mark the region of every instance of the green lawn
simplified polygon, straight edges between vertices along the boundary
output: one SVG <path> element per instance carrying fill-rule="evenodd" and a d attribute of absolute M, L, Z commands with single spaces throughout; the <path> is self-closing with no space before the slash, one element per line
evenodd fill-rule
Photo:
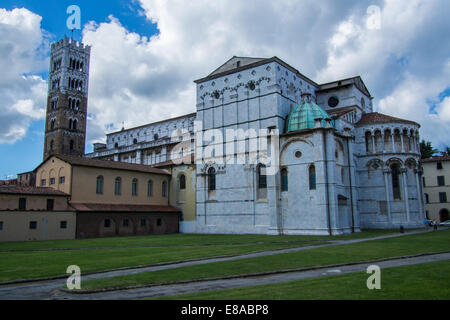
<path fill-rule="evenodd" d="M 398 232 L 394 230 L 371 230 L 351 235 L 333 237 L 295 236 L 236 235 L 198 235 L 190 234 L 154 235 L 135 237 L 127 237 L 92 239 L 30 242 L 0 243 L 0 282 L 60 275 L 64 276 L 67 266 L 72 265 L 77 265 L 81 267 L 82 272 L 90 272 L 108 269 L 177 261 L 247 253 L 252 252 L 302 246 L 323 243 L 327 240 L 361 238 L 377 236 Z M 93 250 L 65 250 L 33 252 L 25 250 L 48 249 L 76 249 L 84 248 Z M 131 247 L 160 246 L 162 248 L 133 248 Z M 1 252 L 1 250 L 17 250 L 14 252 Z"/>
<path fill-rule="evenodd" d="M 197 293 L 155 298 L 151 299 L 203 300 L 369 300 L 373 299 L 386 300 L 405 300 L 409 299 L 432 300 L 437 299 L 446 300 L 450 299 L 450 260 L 435 262 L 401 267 L 381 269 L 381 290 L 367 290 L 366 281 L 369 276 L 366 272 L 353 273 L 342 275 L 295 281 L 268 285 L 264 285 L 234 289 L 218 290 Z"/>
<path fill-rule="evenodd" d="M 141 247 L 150 246 L 179 246 L 202 245 L 222 245 L 260 243 L 292 243 L 308 241 L 318 241 L 340 239 L 353 239 L 371 237 L 394 233 L 398 233 L 398 230 L 368 230 L 364 232 L 341 236 L 279 236 L 257 235 L 231 235 L 187 234 L 155 235 L 142 236 L 124 237 L 71 240 L 47 241 L 11 242 L 0 243 L 0 251 L 5 250 L 28 250 L 51 249 L 99 248 Z"/>
<path fill-rule="evenodd" d="M 60 275 L 64 275 L 69 265 L 78 265 L 83 273 L 123 267 L 145 265 L 166 262 L 230 255 L 242 254 L 252 252 L 302 246 L 303 245 L 316 244 L 318 241 L 303 241 L 294 243 L 283 243 L 277 244 L 271 243 L 267 243 L 256 245 L 226 245 L 187 247 L 181 248 L 177 247 L 159 248 L 126 248 L 91 250 L 55 251 L 31 252 L 6 252 L 0 253 L 0 282 L 22 279 L 26 279 Z"/>
<path fill-rule="evenodd" d="M 166 283 L 167 282 L 208 278 L 278 270 L 335 264 L 358 261 L 367 261 L 390 257 L 395 257 L 430 252 L 450 251 L 450 231 L 439 231 L 405 236 L 359 243 L 314 249 L 304 251 L 231 261 L 212 263 L 201 265 L 129 275 L 105 279 L 90 280 L 82 283 L 82 289 L 115 288 L 134 285 Z"/>

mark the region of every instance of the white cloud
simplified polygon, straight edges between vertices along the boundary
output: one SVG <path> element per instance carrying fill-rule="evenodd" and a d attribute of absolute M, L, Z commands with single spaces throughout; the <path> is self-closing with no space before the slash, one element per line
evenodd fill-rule
<path fill-rule="evenodd" d="M 130 32 L 114 17 L 103 23 L 90 22 L 83 29 L 83 42 L 92 45 L 89 99 L 88 142 L 103 140 L 106 131 L 120 129 L 123 120 L 127 128 L 195 111 L 195 87 L 192 80 L 204 77 L 233 55 L 264 57 L 278 56 L 317 82 L 326 82 L 360 74 L 375 98 L 374 107 L 381 112 L 417 121 L 422 124 L 422 136 L 438 144 L 449 144 L 448 131 L 448 100 L 439 101 L 438 96 L 450 86 L 450 42 L 446 41 L 450 23 L 446 15 L 447 0 L 351 0 L 346 2 L 330 0 L 317 1 L 313 0 L 251 0 L 247 1 L 211 0 L 139 0 L 143 10 L 137 10 L 158 26 L 159 34 L 150 38 Z M 24 57 L 17 60 L 8 57 L 0 63 L 11 64 L 9 79 L 0 84 L 0 95 L 5 96 L 4 89 L 14 81 L 16 88 L 25 88 L 20 96 L 8 97 L 8 104 L 0 105 L 5 110 L 20 101 L 33 101 L 33 106 L 26 104 L 16 109 L 15 114 L 28 119 L 37 119 L 40 115 L 42 80 L 21 76 L 39 68 L 39 47 L 44 41 L 40 27 L 40 17 L 26 10 L 15 12 L 0 10 L 0 17 L 7 16 L 8 28 L 21 31 L 25 35 L 17 44 L 0 25 L 0 37 L 3 33 L 8 39 L 0 39 L 0 49 L 4 52 L 23 52 Z M 380 7 L 381 29 L 368 28 L 367 8 L 374 4 Z M 5 140 L 5 134 L 0 130 L 0 142 Z M 436 129 L 443 133 L 435 136 Z"/>
<path fill-rule="evenodd" d="M 46 82 L 41 77 L 31 74 L 45 69 L 48 64 L 42 53 L 45 49 L 47 43 L 40 28 L 41 17 L 23 8 L 9 11 L 0 8 L 0 69 L 2 73 L 0 80 L 0 143 L 13 143 L 25 137 L 31 121 L 41 119 L 45 116 Z"/>

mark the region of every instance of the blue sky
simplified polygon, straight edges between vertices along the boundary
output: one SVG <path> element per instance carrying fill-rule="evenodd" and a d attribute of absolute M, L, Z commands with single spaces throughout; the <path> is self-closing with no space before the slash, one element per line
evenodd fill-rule
<path fill-rule="evenodd" d="M 81 12 L 82 25 L 92 20 L 99 23 L 107 20 L 109 15 L 113 15 L 120 20 L 124 27 L 131 31 L 143 35 L 150 36 L 158 33 L 157 26 L 139 14 L 140 7 L 132 1 L 121 0 L 69 1 L 64 0 L 52 1 L 38 1 L 34 0 L 20 1 L 3 0 L 0 6 L 8 10 L 16 8 L 26 8 L 42 17 L 41 28 L 47 31 L 52 41 L 57 41 L 65 36 L 72 37 L 72 32 L 66 28 L 66 21 L 69 16 L 66 12 L 67 7 L 74 4 L 80 6 Z M 42 158 L 44 138 L 43 134 L 45 125 L 44 119 L 37 121 L 33 121 L 29 127 L 27 136 L 23 139 L 13 144 L 0 144 L 0 180 L 13 176 L 16 174 L 34 169 L 40 162 Z M 82 37 L 81 30 L 75 30 L 73 34 L 73 38 L 80 42 Z M 41 72 L 37 72 L 45 81 L 48 77 L 48 70 L 45 69 Z M 90 143 L 87 150 L 92 149 Z"/>
<path fill-rule="evenodd" d="M 120 129 L 123 121 L 127 128 L 193 112 L 196 104 L 195 80 L 207 75 L 233 56 L 278 57 L 318 83 L 323 83 L 360 75 L 374 98 L 375 111 L 421 123 L 421 138 L 432 141 L 434 146 L 442 149 L 450 143 L 450 42 L 448 38 L 450 4 L 448 0 L 248 0 L 244 1 L 218 0 L 187 0 L 37 1 L 2 0 L 0 7 L 0 153 L 0 179 L 33 169 L 42 161 L 44 124 L 48 70 L 49 41 L 56 41 L 72 32 L 66 29 L 67 7 L 73 4 L 80 6 L 83 32 L 75 31 L 74 38 L 92 46 L 90 78 L 86 151 L 91 151 L 93 142 L 104 142 L 105 134 Z M 371 19 L 367 9 L 374 5 L 379 7 L 380 27 L 375 29 L 369 27 L 367 22 Z"/>

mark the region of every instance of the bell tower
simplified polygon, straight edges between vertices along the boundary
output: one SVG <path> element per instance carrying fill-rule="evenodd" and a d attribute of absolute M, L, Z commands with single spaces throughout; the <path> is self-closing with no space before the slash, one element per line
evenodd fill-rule
<path fill-rule="evenodd" d="M 91 46 L 85 46 L 81 43 L 65 37 L 65 38 L 51 45 L 51 52 L 48 83 L 48 96 L 46 114 L 45 136 L 44 149 L 44 159 L 51 155 L 58 154 L 64 155 L 83 156 L 85 151 L 86 126 L 87 116 L 89 73 L 90 54 Z"/>

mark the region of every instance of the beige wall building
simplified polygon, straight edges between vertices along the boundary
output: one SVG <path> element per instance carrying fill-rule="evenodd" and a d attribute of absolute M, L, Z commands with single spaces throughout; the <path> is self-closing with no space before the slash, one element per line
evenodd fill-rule
<path fill-rule="evenodd" d="M 179 210 L 169 205 L 170 183 L 171 174 L 167 171 L 151 167 L 151 166 L 101 160 L 58 155 L 50 157 L 36 169 L 36 183 L 42 187 L 47 186 L 70 195 L 70 205 L 77 211 L 77 238 L 104 236 L 145 234 L 178 233 Z"/>
<path fill-rule="evenodd" d="M 170 190 L 169 195 L 170 193 L 169 201 L 170 205 L 181 210 L 182 214 L 180 218 L 180 232 L 187 233 L 195 233 L 196 213 L 196 171 L 193 156 L 191 155 L 185 157 L 174 163 L 174 161 L 169 161 L 153 166 L 157 168 L 163 168 L 171 173 Z"/>
<path fill-rule="evenodd" d="M 69 195 L 51 188 L 15 186 L 0 186 L 0 242 L 15 241 L 42 240 L 53 240 L 74 239 L 76 227 L 76 213 L 68 204 Z"/>
<path fill-rule="evenodd" d="M 449 210 L 450 212 L 450 205 L 448 197 L 450 196 L 450 156 L 444 153 L 444 155 L 439 157 L 434 157 L 422 160 L 423 172 L 423 176 L 424 194 L 427 217 L 432 220 L 436 220 L 439 222 L 450 220 Z"/>

